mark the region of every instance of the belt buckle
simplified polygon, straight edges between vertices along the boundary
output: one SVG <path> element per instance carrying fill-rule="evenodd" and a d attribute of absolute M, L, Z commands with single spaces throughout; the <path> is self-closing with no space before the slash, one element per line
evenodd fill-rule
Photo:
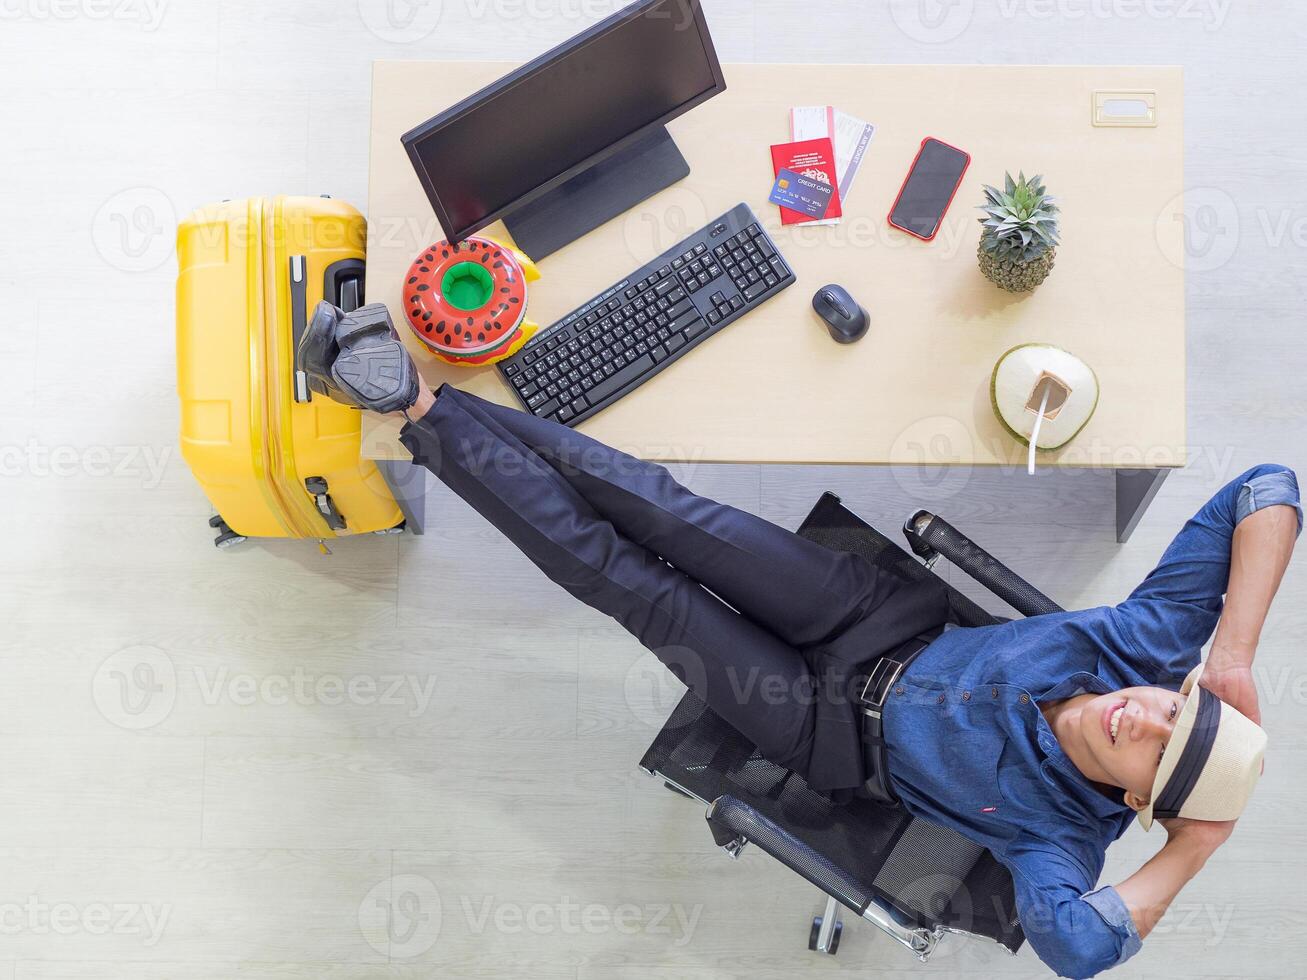
<path fill-rule="evenodd" d="M 868 715 L 879 717 L 890 690 L 904 668 L 904 663 L 883 656 L 873 667 L 863 688 L 860 699 L 868 707 L 864 709 Z"/>

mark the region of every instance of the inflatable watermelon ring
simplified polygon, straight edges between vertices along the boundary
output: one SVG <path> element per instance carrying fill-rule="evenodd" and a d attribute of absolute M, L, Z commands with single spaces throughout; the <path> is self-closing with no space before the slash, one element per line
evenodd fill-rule
<path fill-rule="evenodd" d="M 517 252 L 492 240 L 474 237 L 453 246 L 447 240 L 433 244 L 419 255 L 408 269 L 402 293 L 407 319 L 415 334 L 437 357 L 452 363 L 470 366 L 494 362 L 514 352 L 534 331 L 524 332 L 528 275 Z"/>

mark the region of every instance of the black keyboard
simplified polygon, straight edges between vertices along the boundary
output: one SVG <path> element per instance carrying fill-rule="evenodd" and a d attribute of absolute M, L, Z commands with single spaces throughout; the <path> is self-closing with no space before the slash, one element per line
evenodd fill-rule
<path fill-rule="evenodd" d="M 796 278 L 748 206 L 742 203 L 552 325 L 543 329 L 513 356 L 498 363 L 500 372 L 529 411 L 537 416 L 575 426 L 641 385 L 699 344 L 792 284 Z"/>

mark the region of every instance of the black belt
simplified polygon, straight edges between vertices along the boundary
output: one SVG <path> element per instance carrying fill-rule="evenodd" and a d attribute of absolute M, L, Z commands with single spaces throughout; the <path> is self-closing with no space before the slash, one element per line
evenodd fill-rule
<path fill-rule="evenodd" d="M 865 787 L 868 796 L 879 802 L 897 805 L 900 799 L 891 787 L 886 746 L 883 735 L 883 714 L 886 701 L 893 687 L 903 672 L 929 644 L 933 638 L 916 637 L 874 662 L 860 687 L 858 698 L 862 706 L 862 735 L 867 776 Z"/>

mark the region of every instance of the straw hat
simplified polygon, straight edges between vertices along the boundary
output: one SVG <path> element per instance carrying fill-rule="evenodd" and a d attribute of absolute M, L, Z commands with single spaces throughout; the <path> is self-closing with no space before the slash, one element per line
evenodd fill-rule
<path fill-rule="evenodd" d="M 1239 818 L 1260 775 L 1267 738 L 1264 730 L 1211 692 L 1197 686 L 1203 667 L 1202 663 L 1186 677 L 1179 693 L 1189 696 L 1174 726 L 1153 784 L 1149 805 L 1138 813 L 1145 830 L 1151 829 L 1154 819 L 1178 817 L 1201 820 L 1223 821 Z"/>

